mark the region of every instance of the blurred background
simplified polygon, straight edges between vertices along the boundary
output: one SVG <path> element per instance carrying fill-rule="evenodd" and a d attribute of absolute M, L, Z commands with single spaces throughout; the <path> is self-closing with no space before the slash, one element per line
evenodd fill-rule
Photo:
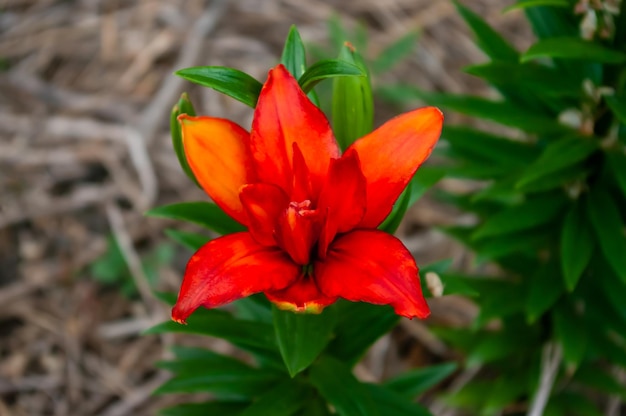
<path fill-rule="evenodd" d="M 238 68 L 264 81 L 268 69 L 277 63 L 290 25 L 295 24 L 313 54 L 334 54 L 332 39 L 340 25 L 350 34 L 365 28 L 369 44 L 362 54 L 374 60 L 388 46 L 415 32 L 416 38 L 404 59 L 374 79 L 375 86 L 402 81 L 430 90 L 490 95 L 481 82 L 461 73 L 461 67 L 484 60 L 450 2 L 422 0 L 367 0 L 356 2 L 280 0 L 0 0 L 0 415 L 151 415 L 177 398 L 150 395 L 169 375 L 153 366 L 174 342 L 197 343 L 168 336 L 141 336 L 141 331 L 169 318 L 169 308 L 152 297 L 152 289 L 177 291 L 189 252 L 166 239 L 164 228 L 188 229 L 179 223 L 144 217 L 143 212 L 159 204 L 207 199 L 183 174 L 172 149 L 168 126 L 170 110 L 183 91 L 189 92 L 198 113 L 234 119 L 248 129 L 252 113 L 246 106 L 208 89 L 202 89 L 172 75 L 175 70 L 196 65 L 222 65 Z M 428 322 L 404 321 L 396 331 L 380 340 L 356 370 L 359 378 L 378 381 L 404 369 L 451 358 L 453 353 L 428 333 Z M 421 265 L 449 257 L 462 268 L 468 254 L 434 228 L 439 225 L 472 221 L 426 196 L 408 213 L 398 233 Z M 469 0 L 462 2 L 483 16 L 522 51 L 531 43 L 530 31 L 518 12 L 500 13 L 509 2 L 498 0 Z M 465 326 L 476 313 L 472 304 L 460 298 L 432 299 L 432 320 Z M 377 99 L 376 116 L 378 123 L 398 113 L 399 109 Z M 225 353 L 232 347 L 223 341 L 213 340 L 212 348 Z M 469 185 L 445 179 L 437 186 L 452 188 Z M 459 116 L 447 115 L 447 122 L 459 121 Z"/>

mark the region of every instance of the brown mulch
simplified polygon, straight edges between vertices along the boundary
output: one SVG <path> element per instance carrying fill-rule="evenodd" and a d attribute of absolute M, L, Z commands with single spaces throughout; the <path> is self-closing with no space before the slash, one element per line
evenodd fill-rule
<path fill-rule="evenodd" d="M 393 41 L 416 29 L 421 33 L 419 45 L 407 60 L 377 81 L 414 83 L 424 88 L 456 92 L 485 92 L 481 83 L 459 72 L 462 66 L 484 60 L 450 2 L 422 0 L 371 0 L 355 2 L 279 0 L 107 0 L 0 0 L 0 415 L 152 415 L 177 398 L 151 396 L 151 392 L 168 377 L 153 365 L 178 338 L 139 335 L 145 329 L 168 318 L 168 309 L 152 297 L 141 261 L 165 243 L 163 228 L 182 225 L 145 217 L 141 214 L 154 205 L 207 198 L 183 175 L 171 147 L 168 130 L 169 111 L 183 89 L 190 92 L 199 112 L 227 117 L 249 126 L 251 110 L 210 90 L 197 88 L 172 75 L 173 70 L 196 65 L 224 65 L 239 68 L 262 80 L 279 58 L 282 44 L 291 24 L 296 24 L 307 43 L 328 44 L 327 21 L 336 14 L 349 28 L 364 22 L 370 35 L 368 55 L 375 56 Z M 378 380 L 413 365 L 421 365 L 452 357 L 451 352 L 431 335 L 425 323 L 405 320 L 400 329 L 379 341 L 356 371 L 360 378 Z M 459 265 L 467 264 L 468 254 L 431 227 L 435 225 L 469 220 L 425 197 L 408 215 L 399 233 L 421 264 L 450 257 Z M 115 285 L 105 285 L 91 266 L 110 251 L 110 236 L 115 236 L 138 290 L 128 297 Z M 519 13 L 500 14 L 507 1 L 474 0 L 464 2 L 505 32 L 508 38 L 523 49 L 532 39 Z M 433 300 L 433 320 L 458 325 L 465 325 L 475 313 L 472 305 L 460 298 Z M 174 259 L 157 267 L 156 286 L 162 290 L 177 290 L 188 252 L 168 245 Z M 397 111 L 379 103 L 378 113 L 386 118 Z M 213 348 L 229 352 L 229 345 L 216 341 Z M 464 185 L 447 180 L 442 186 L 457 187 Z"/>

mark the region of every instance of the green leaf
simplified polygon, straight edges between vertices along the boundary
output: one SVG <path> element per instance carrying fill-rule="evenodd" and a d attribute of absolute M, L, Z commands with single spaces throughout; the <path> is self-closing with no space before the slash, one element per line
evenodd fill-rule
<path fill-rule="evenodd" d="M 574 311 L 567 302 L 561 302 L 553 309 L 552 318 L 554 333 L 556 338 L 562 346 L 564 359 L 567 364 L 575 368 L 580 364 L 584 357 L 587 347 L 589 335 L 585 328 L 583 317 L 574 312 Z"/>
<path fill-rule="evenodd" d="M 210 392 L 215 397 L 221 399 L 246 399 L 261 394 L 281 378 L 275 373 L 270 373 L 266 371 L 253 370 L 245 373 L 228 372 L 222 373 L 177 377 L 167 381 L 153 392 L 158 395 L 173 393 L 189 393 Z"/>
<path fill-rule="evenodd" d="M 181 167 L 185 173 L 196 185 L 200 186 L 187 161 L 183 146 L 181 130 L 177 117 L 181 114 L 187 114 L 191 116 L 195 116 L 195 111 L 186 93 L 183 93 L 180 98 L 177 104 L 174 106 L 170 115 L 170 130 L 173 147 L 178 160 Z"/>
<path fill-rule="evenodd" d="M 176 303 L 177 298 L 177 294 L 173 292 L 169 292 L 153 291 L 153 295 L 162 302 L 171 307 Z"/>
<path fill-rule="evenodd" d="M 283 50 L 281 58 L 281 62 L 296 79 L 300 78 L 306 70 L 306 54 L 304 44 L 298 31 L 295 25 L 291 25 Z"/>
<path fill-rule="evenodd" d="M 542 113 L 536 112 L 508 101 L 497 101 L 465 95 L 427 92 L 411 86 L 401 84 L 400 86 L 380 88 L 380 92 L 383 97 L 401 102 L 419 99 L 427 103 L 474 117 L 482 118 L 511 127 L 517 128 L 530 133 L 553 134 L 561 133 L 568 130 L 556 121 Z"/>
<path fill-rule="evenodd" d="M 422 166 L 416 173 L 412 179 L 410 187 L 411 190 L 408 205 L 410 207 L 414 205 L 424 194 L 444 177 L 446 173 L 445 169 L 440 167 Z"/>
<path fill-rule="evenodd" d="M 563 284 L 563 280 L 560 274 L 558 265 L 554 262 L 553 261 L 541 268 L 531 277 L 530 286 L 526 307 L 528 321 L 532 323 L 537 321 L 558 299 L 563 294 L 565 289 Z"/>
<path fill-rule="evenodd" d="M 212 309 L 199 309 L 189 317 L 187 325 L 183 325 L 172 321 L 159 324 L 147 330 L 144 334 L 155 334 L 171 332 L 206 335 L 222 338 L 244 349 L 255 351 L 262 350 L 273 354 L 278 355 L 278 349 L 274 334 L 274 330 L 271 325 L 258 322 L 238 320 L 233 318 L 229 313 L 220 310 Z"/>
<path fill-rule="evenodd" d="M 626 124 L 626 97 L 622 96 L 621 97 L 615 96 L 605 96 L 604 98 L 606 103 L 612 111 L 616 117 L 621 123 Z"/>
<path fill-rule="evenodd" d="M 622 194 L 626 196 L 626 156 L 624 153 L 613 151 L 607 151 L 606 154 L 607 160 L 610 167 L 622 192 Z"/>
<path fill-rule="evenodd" d="M 212 230 L 220 234 L 227 234 L 245 230 L 246 228 L 231 218 L 220 208 L 216 204 L 207 202 L 183 202 L 154 208 L 146 212 L 145 215 L 155 217 L 181 220 L 197 224 Z"/>
<path fill-rule="evenodd" d="M 369 76 L 364 77 L 339 77 L 333 80 L 332 103 L 332 114 L 333 130 L 340 147 L 344 150 L 356 140 L 373 131 L 374 111 L 372 87 Z M 360 55 L 348 45 L 344 45 L 340 51 L 339 60 L 358 66 L 367 74 L 365 65 Z"/>
<path fill-rule="evenodd" d="M 382 416 L 386 415 L 401 416 L 433 416 L 429 411 L 420 405 L 411 401 L 396 393 L 379 385 L 367 383 L 364 386 L 373 404 L 373 408 L 376 409 L 377 414 Z"/>
<path fill-rule="evenodd" d="M 540 329 L 537 327 L 531 327 L 516 325 L 510 325 L 500 331 L 486 332 L 482 332 L 479 336 L 479 340 L 470 353 L 467 359 L 467 366 L 473 366 L 488 363 L 509 357 L 520 356 L 525 353 L 532 351 L 540 347 Z"/>
<path fill-rule="evenodd" d="M 368 75 L 359 66 L 341 60 L 333 59 L 325 59 L 317 62 L 309 67 L 303 75 L 298 80 L 299 84 L 304 92 L 308 94 L 316 84 L 325 79 L 335 77 L 352 76 L 361 77 L 365 77 Z"/>
<path fill-rule="evenodd" d="M 335 329 L 336 337 L 329 345 L 328 350 L 333 356 L 350 365 L 355 364 L 372 344 L 396 325 L 399 319 L 391 307 L 374 305 L 366 303 L 354 303 L 345 301 L 338 303 L 337 313 L 338 321 Z"/>
<path fill-rule="evenodd" d="M 185 247 L 193 251 L 197 251 L 201 247 L 209 241 L 211 240 L 211 238 L 200 234 L 188 232 L 183 231 L 174 229 L 165 229 L 164 232 L 168 237 Z"/>
<path fill-rule="evenodd" d="M 467 280 L 473 278 L 470 276 L 465 276 L 457 274 L 444 273 L 439 275 L 444 286 L 444 290 L 443 295 L 451 295 L 455 294 L 470 297 L 476 297 L 481 294 L 476 290 L 469 284 L 468 284 Z"/>
<path fill-rule="evenodd" d="M 310 389 L 300 382 L 292 380 L 286 380 L 264 394 L 255 402 L 237 416 L 281 416 L 302 415 L 301 411 L 307 404 L 307 395 Z"/>
<path fill-rule="evenodd" d="M 485 64 L 475 65 L 464 68 L 464 71 L 470 74 L 484 79 L 494 85 L 501 85 L 512 86 L 517 88 L 526 87 L 532 89 L 541 95 L 545 95 L 559 97 L 563 96 L 570 97 L 579 97 L 581 94 L 581 80 L 575 78 L 555 69 L 546 66 L 533 63 L 528 63 L 524 64 L 498 61 L 494 61 Z"/>
<path fill-rule="evenodd" d="M 204 66 L 202 67 L 193 67 L 180 70 L 175 74 L 187 80 L 200 85 L 214 89 L 219 92 L 229 96 L 255 109 L 262 86 L 262 84 L 251 76 L 241 71 L 232 68 L 217 66 Z"/>
<path fill-rule="evenodd" d="M 405 372 L 385 382 L 384 387 L 404 396 L 413 397 L 420 395 L 436 385 L 452 374 L 458 367 L 454 361 L 446 363 L 418 369 Z"/>
<path fill-rule="evenodd" d="M 286 367 L 291 377 L 308 368 L 330 341 L 334 326 L 335 317 L 333 308 L 326 308 L 321 314 L 303 313 L 297 313 L 281 310 L 273 305 L 273 319 L 278 345 Z"/>
<path fill-rule="evenodd" d="M 626 236 L 624 233 L 624 224 L 622 220 L 618 206 L 609 193 L 599 187 L 592 190 L 587 199 L 587 211 L 592 225 L 596 235 L 598 244 L 606 259 L 623 282 L 626 282 Z"/>
<path fill-rule="evenodd" d="M 377 227 L 381 230 L 391 234 L 395 233 L 401 222 L 408 208 L 412 193 L 412 182 L 410 182 L 400 195 L 394 204 L 391 212 L 383 222 Z"/>
<path fill-rule="evenodd" d="M 561 267 L 565 283 L 567 288 L 570 292 L 575 289 L 579 280 L 590 261 L 594 249 L 593 236 L 584 211 L 584 206 L 577 203 L 567 213 L 564 220 L 561 232 Z"/>
<path fill-rule="evenodd" d="M 507 7 L 503 10 L 503 14 L 510 11 L 527 8 L 541 6 L 566 7 L 570 7 L 570 3 L 566 0 L 518 0 L 517 3 Z"/>
<path fill-rule="evenodd" d="M 579 37 L 570 37 L 564 36 L 559 37 L 543 39 L 532 45 L 521 57 L 521 62 L 526 62 L 538 58 L 554 58 L 592 61 L 601 63 L 618 64 L 626 61 L 626 53 L 618 51 L 605 47 L 598 43 L 587 41 Z"/>
<path fill-rule="evenodd" d="M 372 63 L 372 68 L 373 72 L 379 74 L 387 72 L 403 59 L 410 55 L 415 49 L 418 36 L 418 32 L 410 32 L 403 36 L 393 43 L 384 48 L 380 54 Z"/>
<path fill-rule="evenodd" d="M 160 411 L 159 416 L 205 416 L 209 415 L 232 416 L 238 416 L 241 411 L 247 407 L 248 403 L 239 401 L 235 402 L 215 402 L 197 403 L 185 403 L 166 408 Z"/>
<path fill-rule="evenodd" d="M 323 356 L 311 367 L 309 375 L 310 381 L 325 399 L 334 406 L 339 415 L 346 416 L 362 416 L 379 415 L 372 405 L 372 400 L 365 386 L 358 381 L 353 375 L 348 367 L 342 362 L 334 358 Z"/>
<path fill-rule="evenodd" d="M 520 188 L 535 182 L 541 181 L 546 176 L 554 173 L 560 170 L 571 167 L 583 161 L 598 149 L 598 142 L 579 137 L 573 138 L 564 138 L 553 142 L 548 145 L 538 159 L 528 167 L 515 186 Z"/>
<path fill-rule="evenodd" d="M 455 0 L 454 3 L 459 13 L 468 25 L 474 34 L 478 45 L 492 60 L 498 60 L 512 62 L 518 62 L 518 52 L 496 31 L 490 26 L 478 15 L 460 3 L 459 1 Z"/>
<path fill-rule="evenodd" d="M 501 211 L 487 219 L 477 230 L 473 235 L 473 238 L 478 239 L 505 234 L 540 226 L 549 222 L 555 218 L 562 210 L 567 200 L 560 194 L 539 197 L 531 198 L 520 204 Z"/>
<path fill-rule="evenodd" d="M 506 166 L 509 170 L 514 166 L 528 166 L 536 157 L 538 152 L 535 148 L 526 143 L 509 139 L 505 137 L 497 136 L 478 130 L 472 128 L 461 126 L 455 126 L 445 125 L 442 134 L 442 139 L 446 140 L 455 151 L 468 158 L 479 160 L 480 162 Z"/>

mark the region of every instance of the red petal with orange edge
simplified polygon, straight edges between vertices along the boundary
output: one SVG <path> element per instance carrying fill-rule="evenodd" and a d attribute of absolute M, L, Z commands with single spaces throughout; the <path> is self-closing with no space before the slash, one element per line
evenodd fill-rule
<path fill-rule="evenodd" d="M 282 189 L 275 185 L 262 183 L 258 183 L 244 186 L 241 190 L 240 198 L 247 215 L 249 231 L 253 237 L 259 244 L 271 246 L 276 244 L 274 236 L 274 231 L 277 226 L 279 215 L 287 208 L 289 201 L 287 195 Z"/>
<path fill-rule="evenodd" d="M 172 320 L 183 323 L 194 310 L 201 306 L 210 308 L 222 305 L 258 292 L 281 290 L 293 283 L 301 272 L 301 267 L 295 265 L 283 251 L 277 248 L 261 246 L 255 242 L 248 232 L 227 235 L 211 241 L 198 250 L 188 262 L 178 299 L 172 311 Z"/>
<path fill-rule="evenodd" d="M 275 304 L 280 309 L 298 312 L 321 313 L 323 309 L 336 301 L 337 297 L 328 297 L 322 294 L 311 277 L 302 277 L 287 288 L 283 290 L 274 292 L 266 292 L 266 297 Z"/>
<path fill-rule="evenodd" d="M 426 318 L 430 313 L 429 308 L 422 294 L 417 267 L 411 254 L 398 239 L 393 236 L 378 230 L 357 230 L 340 236 L 330 246 L 325 260 L 314 263 L 314 275 L 320 289 L 328 297 L 341 297 L 351 301 L 361 301 L 376 304 L 390 304 L 397 314 L 410 318 Z"/>
<path fill-rule="evenodd" d="M 350 230 L 360 223 L 364 215 L 366 206 L 366 180 L 362 174 L 357 152 L 349 152 L 341 158 L 332 160 L 326 180 L 320 194 L 318 208 L 322 214 L 326 214 L 325 223 L 320 238 L 319 253 L 323 259 L 329 243 L 334 239 L 336 234 L 345 232 Z"/>
<path fill-rule="evenodd" d="M 420 165 L 427 159 L 435 145 L 441 133 L 443 118 L 441 111 L 433 107 L 426 107 L 403 114 L 389 121 L 371 133 L 355 142 L 346 152 L 354 151 L 358 153 L 364 175 L 367 181 L 367 209 L 360 226 L 367 228 L 377 227 L 387 216 L 391 211 L 393 205 Z"/>
<path fill-rule="evenodd" d="M 185 152 L 188 162 L 199 183 L 211 198 L 231 217 L 243 224 L 247 224 L 246 219 L 239 196 L 241 186 L 252 181 L 252 165 L 249 150 L 249 133 L 238 125 L 228 120 L 208 117 L 192 117 L 184 114 L 177 118 L 180 122 Z"/>
<path fill-rule="evenodd" d="M 340 151 L 324 114 L 305 95 L 294 78 L 283 65 L 278 65 L 269 72 L 268 78 L 260 94 L 253 118 L 251 137 L 251 148 L 257 173 L 261 182 L 275 183 L 290 194 L 292 183 L 293 142 L 297 143 L 302 153 L 311 175 L 313 190 L 318 192 L 329 165 L 330 159 L 339 157 Z"/>

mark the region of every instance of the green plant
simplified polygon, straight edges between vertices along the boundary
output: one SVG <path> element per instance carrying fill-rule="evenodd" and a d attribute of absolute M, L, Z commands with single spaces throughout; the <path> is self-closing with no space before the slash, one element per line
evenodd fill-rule
<path fill-rule="evenodd" d="M 444 200 L 476 215 L 476 225 L 451 227 L 444 230 L 474 251 L 478 263 L 491 262 L 500 267 L 498 277 L 467 275 L 463 282 L 479 293 L 480 313 L 471 329 L 437 328 L 437 334 L 467 354 L 467 366 L 483 369 L 459 392 L 448 396 L 448 404 L 469 409 L 473 414 L 600 415 L 609 397 L 626 398 L 623 375 L 626 365 L 626 2 L 604 1 L 519 1 L 509 9 L 523 8 L 538 40 L 522 54 L 477 15 L 459 2 L 454 3 L 490 62 L 468 67 L 465 71 L 484 80 L 500 93 L 497 100 L 424 91 L 409 85 L 386 88 L 382 94 L 396 102 L 422 100 L 430 104 L 509 127 L 510 134 L 495 134 L 469 126 L 445 126 L 441 137 L 448 145 L 439 149 L 448 162 L 448 176 L 482 182 L 481 190 L 467 194 L 440 193 Z"/>

